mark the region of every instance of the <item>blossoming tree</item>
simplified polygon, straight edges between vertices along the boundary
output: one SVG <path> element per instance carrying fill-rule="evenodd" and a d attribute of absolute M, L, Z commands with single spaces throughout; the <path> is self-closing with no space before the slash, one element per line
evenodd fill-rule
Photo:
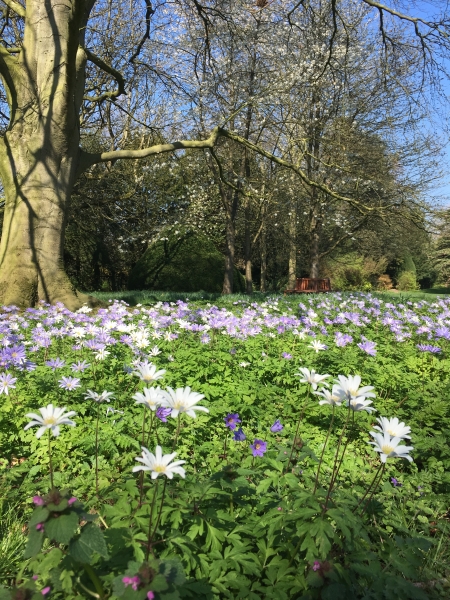
<path fill-rule="evenodd" d="M 189 87 L 178 70 L 184 58 L 173 52 L 169 70 L 160 68 L 159 54 L 169 57 L 171 44 L 193 18 L 203 25 L 204 33 L 200 51 L 208 56 L 212 16 L 233 27 L 233 9 L 228 5 L 216 0 L 204 5 L 195 0 L 159 7 L 148 1 L 133 0 L 129 3 L 98 0 L 1 0 L 0 73 L 4 89 L 1 111 L 6 123 L 0 143 L 0 173 L 5 199 L 4 221 L 0 249 L 0 302 L 28 307 L 40 300 L 51 302 L 61 301 L 73 310 L 88 299 L 74 290 L 65 272 L 63 261 L 64 233 L 73 187 L 79 175 L 100 162 L 112 163 L 119 159 L 137 159 L 188 148 L 212 149 L 220 137 L 227 137 L 289 168 L 293 166 L 273 155 L 255 139 L 251 141 L 214 123 L 205 137 L 168 142 L 167 131 L 159 144 L 135 150 L 114 147 L 107 151 L 86 151 L 80 145 L 80 131 L 95 113 L 107 129 L 114 125 L 108 106 L 127 93 L 137 107 L 137 97 L 145 98 L 147 88 L 135 75 L 140 63 L 157 77 L 173 84 L 164 100 L 169 104 L 178 92 L 181 99 L 176 110 L 181 110 L 190 94 L 182 95 L 183 86 Z M 380 19 L 381 38 L 388 52 L 403 42 L 393 29 L 391 19 L 399 19 L 413 30 L 412 40 L 422 49 L 424 58 L 429 58 L 436 43 L 446 47 L 449 22 L 445 16 L 429 22 L 400 13 L 393 8 L 370 0 L 363 0 Z M 282 23 L 293 47 L 301 43 L 302 27 L 308 20 L 305 15 L 314 13 L 316 3 L 268 3 L 260 0 L 256 3 L 243 3 L 246 11 L 267 11 L 267 22 Z M 323 185 L 312 182 L 300 167 L 293 167 L 307 185 L 317 186 L 331 197 L 339 195 Z M 332 1 L 330 7 L 335 29 L 343 27 L 340 4 Z M 159 8 L 162 15 L 155 30 L 150 26 L 153 16 Z M 174 125 L 169 133 L 176 139 L 186 131 Z M 152 49 L 139 59 L 148 42 Z M 139 30 L 139 13 L 144 26 L 143 32 Z M 329 44 L 330 56 L 333 51 L 333 34 Z M 111 56 L 116 41 L 120 48 Z M 221 123 L 228 122 L 230 115 L 224 115 Z"/>

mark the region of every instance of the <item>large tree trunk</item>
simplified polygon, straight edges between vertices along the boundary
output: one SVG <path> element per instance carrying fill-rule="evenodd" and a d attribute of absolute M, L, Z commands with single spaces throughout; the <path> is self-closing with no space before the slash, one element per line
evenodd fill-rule
<path fill-rule="evenodd" d="M 267 246 L 266 227 L 264 222 L 262 227 L 260 241 L 260 256 L 261 260 L 260 279 L 260 292 L 267 292 Z"/>
<path fill-rule="evenodd" d="M 297 266 L 297 202 L 292 200 L 289 218 L 288 232 L 289 240 L 289 252 L 288 275 L 288 282 L 287 289 L 295 289 L 296 284 Z"/>
<path fill-rule="evenodd" d="M 310 246 L 310 270 L 309 270 L 311 278 L 318 278 L 320 271 L 320 241 L 321 225 L 321 221 L 314 216 L 311 223 Z"/>
<path fill-rule="evenodd" d="M 233 294 L 234 272 L 235 242 L 235 227 L 234 220 L 227 214 L 226 231 L 226 244 L 225 269 L 223 287 L 222 294 Z"/>
<path fill-rule="evenodd" d="M 250 202 L 247 197 L 245 207 L 245 232 L 244 249 L 245 269 L 246 291 L 247 294 L 253 294 L 252 269 L 252 252 L 251 229 L 251 211 Z"/>
<path fill-rule="evenodd" d="M 23 45 L 18 59 L 10 65 L 10 79 L 1 73 L 10 97 L 11 122 L 0 144 L 0 172 L 5 194 L 5 213 L 0 249 L 0 302 L 24 307 L 33 305 L 40 300 L 51 302 L 61 301 L 71 309 L 79 307 L 85 299 L 76 294 L 65 272 L 63 261 L 64 233 L 69 202 L 77 171 L 79 155 L 79 132 L 78 115 L 80 99 L 76 94 L 77 74 L 84 71 L 86 56 L 78 47 L 83 14 L 77 14 L 70 0 L 28 0 Z"/>

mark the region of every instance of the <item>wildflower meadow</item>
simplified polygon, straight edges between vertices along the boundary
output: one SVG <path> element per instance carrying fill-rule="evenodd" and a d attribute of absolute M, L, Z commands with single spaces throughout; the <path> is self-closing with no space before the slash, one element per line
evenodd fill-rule
<path fill-rule="evenodd" d="M 222 298 L 214 305 L 205 301 L 158 302 L 131 307 L 121 300 L 94 311 L 86 306 L 74 313 L 62 306 L 44 304 L 22 311 L 11 305 L 0 310 L 0 599 L 200 599 L 406 600 L 449 597 L 450 399 L 450 299 L 418 300 L 352 292 L 294 297 L 267 297 L 262 300 Z"/>

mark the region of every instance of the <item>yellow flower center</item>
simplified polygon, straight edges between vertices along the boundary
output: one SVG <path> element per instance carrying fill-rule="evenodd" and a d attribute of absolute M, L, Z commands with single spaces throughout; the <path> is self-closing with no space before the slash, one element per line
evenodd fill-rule
<path fill-rule="evenodd" d="M 393 452 L 395 448 L 391 445 L 389 444 L 385 444 L 381 446 L 381 449 L 384 454 L 388 455 L 392 452 Z"/>
<path fill-rule="evenodd" d="M 386 429 L 387 433 L 390 433 L 388 434 L 394 437 L 396 436 L 396 433 L 394 429 Z"/>
<path fill-rule="evenodd" d="M 167 468 L 163 465 L 157 465 L 154 467 L 154 471 L 160 473 L 164 473 L 166 469 Z"/>
<path fill-rule="evenodd" d="M 54 425 L 56 422 L 56 418 L 54 416 L 50 416 L 45 419 L 44 420 L 44 424 L 47 425 Z"/>

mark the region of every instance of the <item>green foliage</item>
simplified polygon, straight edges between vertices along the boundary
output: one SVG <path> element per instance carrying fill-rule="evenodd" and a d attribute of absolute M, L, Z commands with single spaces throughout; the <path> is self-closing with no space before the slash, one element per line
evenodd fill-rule
<path fill-rule="evenodd" d="M 404 271 L 399 275 L 397 283 L 397 288 L 401 291 L 409 291 L 418 290 L 419 286 L 416 280 L 415 272 L 408 271 Z"/>
<path fill-rule="evenodd" d="M 219 293 L 222 289 L 225 269 L 225 261 L 224 257 L 207 237 L 192 231 L 180 231 L 158 241 L 152 244 L 138 261 L 130 273 L 129 284 L 130 289 L 154 289 L 172 291 L 194 292 L 200 290 Z M 235 268 L 234 277 L 235 292 L 244 291 L 245 286 L 243 277 Z"/>
<path fill-rule="evenodd" d="M 368 356 L 355 343 L 339 348 L 317 326 L 317 339 L 326 339 L 328 350 L 316 353 L 310 346 L 311 339 L 288 330 L 269 335 L 268 329 L 242 340 L 209 329 L 210 343 L 200 343 L 201 332 L 178 331 L 178 339 L 156 339 L 161 352 L 150 359 L 166 372 L 162 385 L 174 387 L 188 386 L 206 395 L 202 403 L 211 411 L 194 419 L 182 416 L 176 451 L 185 464 L 187 476 L 164 483 L 144 475 L 142 491 L 139 474 L 131 473 L 143 439 L 151 450 L 158 443 L 171 453 L 178 422 L 171 418 L 166 424 L 155 420 L 150 432 L 148 418 L 142 436 L 142 408 L 130 399 L 144 385 L 122 368 L 134 358 L 129 347 L 122 343 L 108 345 L 109 357 L 97 362 L 85 347 L 73 349 L 73 338 L 58 338 L 50 349 L 40 348 L 35 352 L 36 370 L 17 372 L 17 387 L 2 397 L 0 416 L 0 449 L 7 462 L 1 464 L 1 495 L 9 521 L 0 540 L 8 546 L 8 531 L 19 533 L 27 522 L 28 544 L 21 538 L 17 553 L 3 556 L 0 598 L 42 598 L 42 590 L 50 586 L 52 598 L 70 600 L 87 597 L 140 599 L 153 590 L 156 600 L 178 598 L 205 600 L 260 598 L 287 599 L 422 600 L 448 597 L 449 531 L 447 510 L 450 493 L 449 409 L 450 371 L 447 340 L 441 340 L 444 351 L 437 355 L 417 351 L 418 335 L 396 343 L 394 335 L 370 318 L 363 335 L 377 343 L 377 356 Z M 331 421 L 331 408 L 320 405 L 296 374 L 300 365 L 333 375 L 360 373 L 363 385 L 375 385 L 377 415 L 396 416 L 411 426 L 414 463 L 388 459 L 386 471 L 372 499 L 364 497 L 379 463 L 367 443 L 375 417 L 357 412 L 342 441 L 341 464 L 335 483 L 330 489 L 335 453 L 346 418 L 346 409 L 337 409 L 329 441 L 323 448 Z M 23 431 L 27 414 L 50 402 L 76 410 L 76 427 L 63 429 L 60 436 L 51 440 L 55 483 L 64 492 L 48 492 L 48 458 L 46 436 L 37 441 L 34 430 Z M 95 492 L 95 428 L 97 405 L 82 398 L 86 389 L 114 391 L 112 403 L 100 405 L 99 453 L 99 496 Z M 263 306 L 271 318 L 279 314 L 286 320 L 309 313 L 306 298 L 268 300 Z M 81 355 L 92 365 L 79 375 L 82 388 L 67 392 L 58 387 L 60 376 L 72 374 L 69 365 Z M 157 312 L 185 311 L 184 304 L 160 304 L 141 311 L 122 307 L 131 323 L 142 323 Z M 222 299 L 216 313 L 241 316 L 255 309 L 247 299 L 236 297 Z M 238 412 L 247 441 L 238 443 L 224 425 L 225 414 Z M 310 299 L 318 322 L 330 316 L 330 295 Z M 407 298 L 388 299 L 379 312 L 396 311 L 397 316 L 408 315 Z M 336 314 L 349 308 L 345 303 L 355 299 L 362 309 L 370 306 L 363 295 L 337 295 Z M 64 356 L 67 366 L 56 373 L 44 365 L 44 357 Z M 253 457 L 248 446 L 257 437 L 269 445 L 264 457 Z M 414 309 L 421 317 L 436 316 L 430 304 L 418 304 Z M 335 330 L 357 337 L 356 324 L 335 324 Z M 200 317 L 211 308 L 199 300 L 190 314 Z M 269 430 L 275 419 L 280 419 L 285 429 L 275 433 Z M 45 501 L 31 510 L 31 497 L 38 494 Z M 321 454 L 323 458 L 317 489 L 313 492 Z M 130 581 L 140 580 L 135 591 Z M 287 466 L 294 440 L 292 462 Z M 391 485 L 394 476 L 402 486 Z M 304 405 L 304 416 L 295 432 Z"/>
<path fill-rule="evenodd" d="M 344 254 L 328 260 L 324 268 L 324 274 L 332 279 L 332 286 L 334 290 L 356 290 L 369 291 L 373 288 L 378 288 L 378 278 L 383 274 L 387 264 L 386 259 L 382 258 L 377 261 L 369 257 L 366 257 L 354 253 Z"/>

